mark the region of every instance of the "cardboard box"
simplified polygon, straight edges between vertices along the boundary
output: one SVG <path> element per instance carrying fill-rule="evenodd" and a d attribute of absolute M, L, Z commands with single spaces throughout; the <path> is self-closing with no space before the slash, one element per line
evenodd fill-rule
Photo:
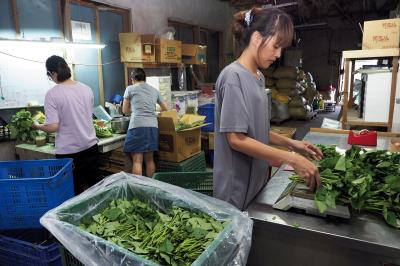
<path fill-rule="evenodd" d="M 200 45 L 186 44 L 182 44 L 182 62 L 186 64 L 195 64 L 199 65 L 208 63 L 207 62 L 206 58 L 207 52 L 207 46 Z"/>
<path fill-rule="evenodd" d="M 364 32 L 363 36 L 362 49 L 377 49 L 396 48 L 400 48 L 400 18 L 392 19 L 369 21 L 364 21 Z"/>
<path fill-rule="evenodd" d="M 138 33 L 131 32 L 127 33 L 119 33 L 120 48 L 121 54 L 121 62 L 137 62 L 152 63 L 156 62 L 155 49 L 156 37 L 152 34 L 146 35 L 142 35 Z"/>
<path fill-rule="evenodd" d="M 175 40 L 161 39 L 157 38 L 156 41 L 156 62 L 161 63 L 181 63 L 182 61 L 182 42 L 180 41 Z"/>
<path fill-rule="evenodd" d="M 177 132 L 175 129 L 175 125 L 177 125 L 178 121 L 178 114 L 175 110 L 171 110 L 173 111 L 162 112 L 158 118 L 159 136 L 159 147 L 158 156 L 159 160 L 169 161 L 174 162 L 180 162 L 200 152 L 201 150 L 201 133 L 200 128 L 203 126 L 199 126 Z"/>

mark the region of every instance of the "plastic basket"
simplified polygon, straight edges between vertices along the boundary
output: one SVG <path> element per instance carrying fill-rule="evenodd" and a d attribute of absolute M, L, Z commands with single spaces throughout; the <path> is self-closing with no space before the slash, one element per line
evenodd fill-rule
<path fill-rule="evenodd" d="M 154 179 L 161 181 L 198 192 L 209 196 L 213 195 L 213 172 L 169 172 L 167 173 L 155 173 L 153 176 Z"/>
<path fill-rule="evenodd" d="M 45 229 L 37 229 L 35 230 L 21 230 L 4 232 L 0 233 L 0 265 L 25 266 L 62 266 L 59 250 L 59 245 Z"/>
<path fill-rule="evenodd" d="M 215 104 L 211 103 L 210 104 L 206 104 L 198 107 L 198 114 L 205 116 L 206 116 L 205 123 L 209 123 L 209 125 L 207 125 L 201 128 L 201 131 L 206 132 L 214 132 L 214 112 Z"/>
<path fill-rule="evenodd" d="M 70 253 L 64 246 L 60 245 L 60 248 L 59 248 L 61 256 L 62 264 L 64 266 L 84 266 L 84 264 L 83 264 Z"/>
<path fill-rule="evenodd" d="M 49 210 L 59 205 L 66 200 L 74 196 L 72 166 L 72 159 L 50 159 L 52 160 L 20 161 L 8 161 L 0 162 L 0 230 L 20 229 L 31 228 L 41 228 L 39 220 L 42 215 Z"/>
<path fill-rule="evenodd" d="M 206 165 L 205 154 L 202 150 L 200 153 L 191 157 L 190 158 L 178 163 L 179 162 L 158 161 L 157 164 L 157 172 L 192 172 L 205 171 L 206 169 Z"/>

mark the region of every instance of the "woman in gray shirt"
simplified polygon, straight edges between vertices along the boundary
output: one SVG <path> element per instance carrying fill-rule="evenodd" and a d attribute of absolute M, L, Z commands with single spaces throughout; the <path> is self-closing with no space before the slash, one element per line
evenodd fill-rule
<path fill-rule="evenodd" d="M 131 78 L 133 85 L 127 87 L 124 94 L 123 109 L 124 114 L 130 113 L 131 115 L 130 122 L 124 145 L 124 152 L 130 154 L 133 163 L 132 170 L 132 174 L 142 175 L 142 169 L 143 161 L 145 162 L 146 170 L 146 176 L 151 178 L 155 170 L 155 165 L 152 153 L 158 150 L 158 124 L 155 112 L 156 108 L 156 103 L 160 105 L 162 111 L 166 111 L 168 106 L 163 102 L 159 91 L 146 83 L 146 74 L 142 68 L 135 68 L 131 74 Z"/>
<path fill-rule="evenodd" d="M 299 175 L 306 179 L 308 185 L 312 188 L 320 183 L 320 177 L 317 167 L 304 157 L 296 153 L 279 150 L 268 145 L 273 144 L 286 147 L 293 151 L 307 154 L 316 159 L 322 158 L 322 153 L 318 148 L 308 142 L 293 140 L 279 135 L 270 131 L 268 108 L 264 77 L 258 68 L 266 69 L 280 56 L 283 48 L 289 46 L 292 40 L 293 32 L 293 24 L 291 18 L 281 10 L 273 8 L 254 8 L 248 11 L 242 11 L 235 14 L 232 30 L 236 45 L 241 52 L 240 57 L 221 72 L 216 83 L 215 132 L 214 196 L 232 204 L 241 210 L 245 210 L 248 205 L 267 182 L 268 172 L 268 161 L 274 161 L 291 165 Z"/>

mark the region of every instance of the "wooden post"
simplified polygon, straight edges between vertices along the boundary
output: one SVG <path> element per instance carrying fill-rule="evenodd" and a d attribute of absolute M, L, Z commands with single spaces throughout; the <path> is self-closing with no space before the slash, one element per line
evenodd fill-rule
<path fill-rule="evenodd" d="M 65 2 L 64 13 L 64 36 L 67 40 L 72 41 L 72 32 L 71 25 L 70 0 L 66 0 Z"/>
<path fill-rule="evenodd" d="M 16 37 L 19 38 L 21 37 L 20 26 L 18 12 L 16 0 L 12 0 L 11 3 L 12 12 L 13 16 L 14 28 L 15 26 Z"/>
<path fill-rule="evenodd" d="M 393 57 L 392 64 L 392 69 L 391 88 L 390 102 L 389 109 L 389 114 L 388 127 L 388 131 L 389 133 L 392 129 L 393 117 L 395 101 L 396 93 L 397 80 L 399 65 L 399 57 L 397 56 L 395 57 Z"/>
<path fill-rule="evenodd" d="M 354 77 L 355 65 L 355 61 L 352 65 L 351 70 L 350 86 L 349 97 L 349 106 L 351 109 L 354 103 L 353 99 L 354 83 Z"/>
<path fill-rule="evenodd" d="M 342 124 L 342 128 L 345 129 L 347 128 L 347 117 L 348 113 L 349 95 L 349 86 L 350 66 L 351 60 L 349 59 L 345 59 L 344 74 L 344 85 L 343 104 L 343 109 Z"/>
<path fill-rule="evenodd" d="M 103 106 L 104 106 L 105 102 L 104 80 L 103 75 L 102 54 L 102 53 L 101 49 L 98 49 L 97 54 L 98 70 L 99 90 L 99 104 Z M 96 42 L 99 44 L 101 40 L 100 35 L 100 25 L 99 10 L 96 6 L 95 8 L 95 12 L 96 30 Z"/>

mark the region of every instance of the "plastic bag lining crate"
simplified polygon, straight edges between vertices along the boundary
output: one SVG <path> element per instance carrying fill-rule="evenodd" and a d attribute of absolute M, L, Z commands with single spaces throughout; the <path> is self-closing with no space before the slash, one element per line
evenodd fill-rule
<path fill-rule="evenodd" d="M 123 260 L 126 265 L 158 265 L 134 253 L 116 245 L 97 236 L 91 234 L 78 227 L 81 220 L 85 217 L 94 215 L 98 213 L 108 205 L 110 201 L 120 198 L 130 200 L 137 198 L 142 200 L 151 202 L 161 209 L 168 209 L 173 205 L 179 206 L 183 208 L 195 211 L 202 211 L 202 207 L 195 207 L 179 197 L 174 193 L 155 187 L 150 187 L 149 185 L 137 186 L 131 186 L 130 183 L 113 185 L 103 180 L 107 187 L 100 190 L 93 190 L 94 193 L 89 196 L 81 194 L 66 205 L 61 205 L 51 214 L 47 213 L 42 219 L 42 223 L 47 226 L 51 223 L 58 226 L 51 226 L 54 230 L 53 234 L 71 247 L 77 245 L 82 247 L 75 250 L 78 254 L 72 253 L 75 257 L 83 256 L 95 258 L 99 261 L 110 263 Z M 238 220 L 235 223 L 231 222 L 224 228 L 202 254 L 191 264 L 196 266 L 205 265 L 227 265 L 233 258 L 237 256 L 239 248 L 242 242 L 237 240 L 239 232 L 235 232 Z M 222 212 L 214 215 L 218 215 L 220 219 L 228 219 L 231 217 L 226 213 Z M 83 246 L 97 252 L 87 255 L 87 250 L 82 250 Z M 80 243 L 75 243 L 67 242 L 66 237 L 73 239 Z M 186 199 L 189 194 L 185 194 L 181 196 Z"/>
<path fill-rule="evenodd" d="M 25 266 L 61 266 L 61 259 L 59 251 L 59 243 L 44 229 L 31 229 L 29 230 L 22 230 L 4 231 L 0 232 L 0 265 Z"/>
<path fill-rule="evenodd" d="M 61 245 L 60 246 L 60 251 L 62 263 L 63 266 L 84 266 L 84 264 L 83 264 L 70 253 L 66 248 Z"/>
<path fill-rule="evenodd" d="M 198 107 L 198 114 L 205 116 L 206 116 L 205 123 L 209 123 L 209 125 L 207 125 L 201 128 L 201 131 L 206 132 L 214 132 L 214 112 L 215 104 L 211 103 L 210 104 L 206 104 Z"/>
<path fill-rule="evenodd" d="M 72 166 L 72 159 L 53 159 L 47 160 L 8 161 L 0 162 L 0 230 L 20 229 L 31 228 L 41 228 L 39 220 L 42 215 L 49 210 L 57 206 L 66 200 L 74 196 Z"/>
<path fill-rule="evenodd" d="M 155 173 L 153 176 L 154 179 L 184 188 L 192 190 L 209 196 L 213 196 L 213 172 L 168 172 L 166 173 Z"/>
<path fill-rule="evenodd" d="M 195 155 L 190 158 L 178 163 L 177 162 L 159 161 L 157 163 L 157 172 L 184 172 L 205 171 L 206 169 L 205 153 L 202 150 L 199 154 Z"/>

